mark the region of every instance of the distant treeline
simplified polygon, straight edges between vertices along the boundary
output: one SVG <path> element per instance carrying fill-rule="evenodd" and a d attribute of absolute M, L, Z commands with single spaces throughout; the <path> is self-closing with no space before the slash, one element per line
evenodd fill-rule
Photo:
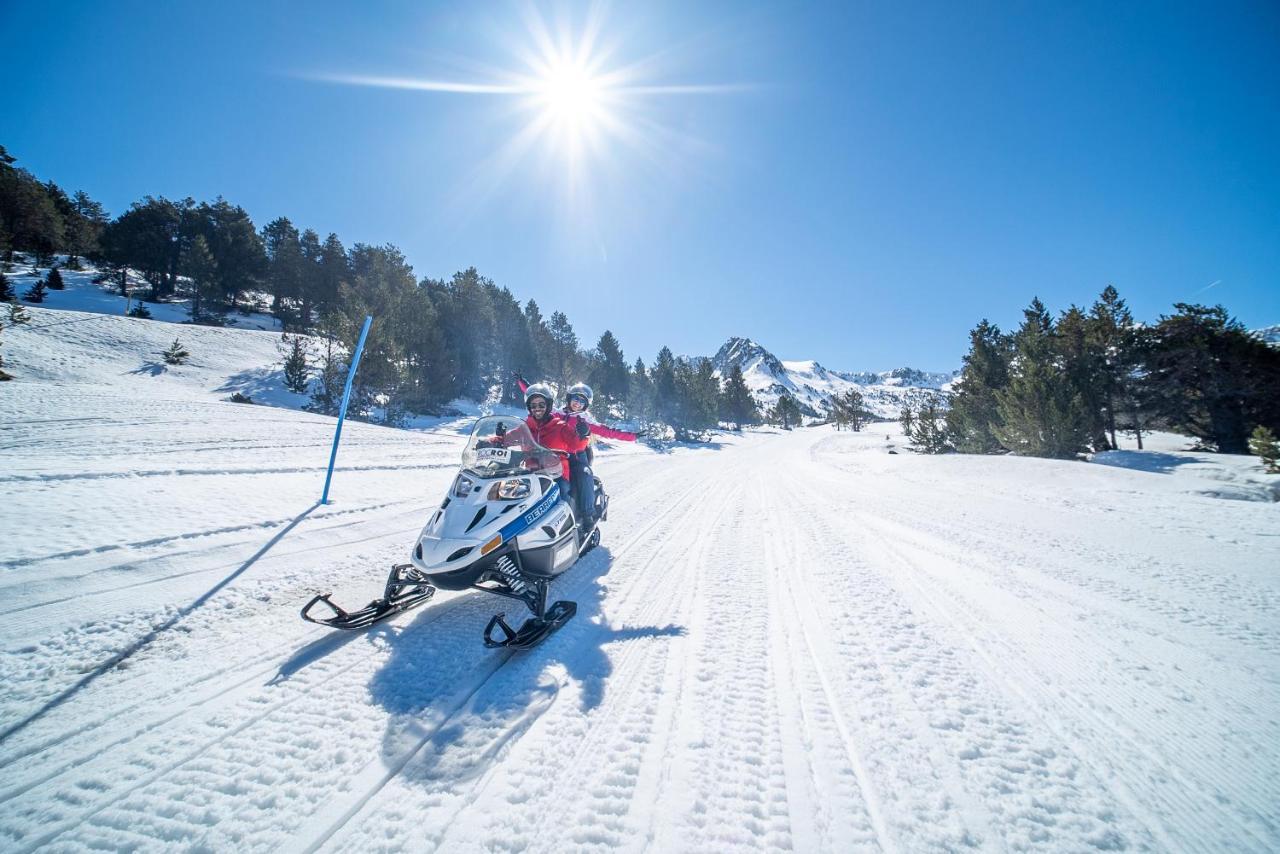
<path fill-rule="evenodd" d="M 1038 299 L 1032 301 L 1018 330 L 1008 335 L 984 319 L 972 331 L 960 381 L 948 408 L 933 403 L 903 413 L 903 425 L 919 449 L 930 452 L 1005 453 L 1068 459 L 1083 452 L 1117 448 L 1118 434 L 1130 434 L 1141 445 L 1142 434 L 1158 428 L 1197 437 L 1203 447 L 1226 453 L 1245 453 L 1253 435 L 1255 446 L 1274 440 L 1274 432 L 1280 432 L 1280 351 L 1252 335 L 1222 308 L 1180 303 L 1153 325 L 1137 324 L 1115 288 L 1108 286 L 1088 311 L 1072 305 L 1055 320 Z"/>
<path fill-rule="evenodd" d="M 190 299 L 193 322 L 215 324 L 262 297 L 287 332 L 314 334 L 327 344 L 310 354 L 295 335 L 286 372 L 292 387 L 309 391 L 316 411 L 335 411 L 351 350 L 366 313 L 375 317 L 353 394 L 354 413 L 395 424 L 411 413 L 435 413 L 456 397 L 522 403 L 514 375 L 551 381 L 560 389 L 583 379 L 597 392 L 596 414 L 671 427 L 677 436 L 693 436 L 726 422 L 741 426 L 770 420 L 788 427 L 802 419 L 799 404 L 785 394 L 768 413 L 761 413 L 735 365 L 721 382 L 708 359 L 677 358 L 664 346 L 649 366 L 639 357 L 629 364 L 615 335 L 606 330 L 592 348 L 583 348 L 566 313 L 555 310 L 548 319 L 532 298 L 522 304 L 510 291 L 470 268 L 446 280 L 418 279 L 396 246 L 346 245 L 332 232 L 324 238 L 282 216 L 258 229 L 243 209 L 219 197 L 212 202 L 145 197 L 114 219 L 84 192 L 68 193 L 51 181 L 41 183 L 0 146 L 0 251 L 11 264 L 15 250 L 33 254 L 43 267 L 62 254 L 72 270 L 88 257 L 125 288 L 129 269 L 146 278 L 150 300 Z M 1135 322 L 1114 288 L 1108 287 L 1088 311 L 1073 306 L 1054 320 L 1038 300 L 1032 302 L 1018 331 L 1007 335 L 985 320 L 975 327 L 954 397 L 903 412 L 909 435 L 922 450 L 1069 457 L 1084 451 L 1116 447 L 1118 434 L 1167 429 L 1189 434 L 1221 452 L 1243 452 L 1254 428 L 1280 431 L 1280 352 L 1252 337 L 1220 307 L 1177 304 L 1173 314 L 1148 327 Z M 870 417 L 856 391 L 827 402 L 829 421 L 856 429 Z M 1 275 L 0 294 L 14 298 Z"/>
<path fill-rule="evenodd" d="M 723 421 L 741 425 L 759 423 L 763 418 L 736 368 L 721 383 L 708 360 L 678 358 L 664 346 L 649 367 L 639 357 L 629 364 L 615 335 L 605 330 L 593 348 L 583 348 L 566 312 L 553 311 L 548 319 L 532 298 L 522 304 L 510 291 L 470 268 L 447 280 L 419 279 L 396 246 L 344 245 L 339 236 L 299 228 L 283 216 L 258 229 L 243 208 L 219 198 L 211 202 L 145 197 L 114 219 L 84 192 L 68 194 L 52 181 L 40 182 L 0 146 L 0 250 L 11 265 L 14 251 L 31 253 L 42 267 L 65 253 L 67 268 L 78 269 L 82 258 L 90 259 L 125 291 L 130 269 L 147 280 L 149 301 L 190 299 L 193 322 L 221 326 L 229 312 L 252 307 L 270 311 L 288 332 L 317 335 L 327 342 L 320 353 L 308 352 L 299 338 L 289 347 L 291 385 L 310 391 L 316 411 L 333 412 L 340 397 L 348 357 L 366 313 L 375 317 L 353 393 L 353 413 L 395 424 L 411 413 L 434 413 L 456 397 L 523 404 L 514 376 L 550 381 L 561 389 L 583 379 L 595 389 L 597 415 L 671 426 L 677 435 L 692 436 Z M 253 304 L 265 294 L 267 305 Z"/>

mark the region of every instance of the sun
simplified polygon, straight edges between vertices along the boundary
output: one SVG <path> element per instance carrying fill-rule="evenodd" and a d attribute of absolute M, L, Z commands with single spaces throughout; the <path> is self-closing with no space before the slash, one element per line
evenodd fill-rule
<path fill-rule="evenodd" d="M 592 75 L 588 70 L 569 63 L 559 63 L 550 67 L 536 84 L 535 96 L 546 118 L 551 122 L 577 129 L 588 129 L 604 117 L 606 94 L 602 79 Z"/>

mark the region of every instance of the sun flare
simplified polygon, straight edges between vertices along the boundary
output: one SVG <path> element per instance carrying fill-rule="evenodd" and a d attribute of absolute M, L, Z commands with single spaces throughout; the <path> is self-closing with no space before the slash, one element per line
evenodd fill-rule
<path fill-rule="evenodd" d="M 508 101 L 509 107 L 496 114 L 514 119 L 508 135 L 476 166 L 476 174 L 467 183 L 469 196 L 479 186 L 492 193 L 520 171 L 559 183 L 570 195 L 587 202 L 604 179 L 617 175 L 624 164 L 654 163 L 671 150 L 686 155 L 697 147 L 697 141 L 664 122 L 658 101 L 744 91 L 742 86 L 668 81 L 667 54 L 623 58 L 626 49 L 606 35 L 603 18 L 596 12 L 578 29 L 559 21 L 554 27 L 530 8 L 524 33 L 514 33 L 510 65 L 472 70 L 470 79 L 441 79 L 324 74 L 319 78 L 343 84 L 482 97 Z"/>

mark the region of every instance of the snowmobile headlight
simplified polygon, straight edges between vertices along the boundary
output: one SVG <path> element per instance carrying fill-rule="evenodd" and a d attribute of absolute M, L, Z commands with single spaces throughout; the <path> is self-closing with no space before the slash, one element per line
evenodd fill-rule
<path fill-rule="evenodd" d="M 455 496 L 460 497 L 465 497 L 469 495 L 475 483 L 466 476 L 460 474 L 455 483 L 453 491 Z"/>
<path fill-rule="evenodd" d="M 512 479 L 498 482 L 492 485 L 487 496 L 489 500 L 516 500 L 528 497 L 530 490 L 528 482 L 523 479 Z"/>

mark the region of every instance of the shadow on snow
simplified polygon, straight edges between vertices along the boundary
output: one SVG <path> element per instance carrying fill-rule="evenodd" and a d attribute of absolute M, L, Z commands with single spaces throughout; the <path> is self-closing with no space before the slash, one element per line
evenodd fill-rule
<path fill-rule="evenodd" d="M 1181 466 L 1201 462 L 1190 455 L 1185 456 L 1153 451 L 1139 451 L 1117 450 L 1104 452 L 1093 455 L 1092 462 L 1109 466 L 1154 473 L 1169 473 Z"/>
<path fill-rule="evenodd" d="M 406 751 L 413 754 L 402 774 L 406 779 L 427 783 L 455 783 L 483 773 L 506 745 L 522 735 L 555 701 L 571 680 L 579 685 L 579 710 L 586 715 L 601 705 L 615 667 L 607 646 L 686 634 L 680 625 L 611 627 L 603 608 L 605 589 L 602 580 L 612 566 L 612 555 L 601 545 L 551 586 L 550 600 L 567 599 L 577 602 L 577 616 L 538 646 L 528 651 L 489 650 L 482 645 L 482 629 L 493 612 L 505 611 L 515 626 L 528 615 L 522 604 L 478 592 L 427 607 L 414 622 L 389 639 L 390 657 L 369 684 L 372 700 L 392 714 L 383 741 L 384 759 L 389 765 L 405 761 Z"/>

